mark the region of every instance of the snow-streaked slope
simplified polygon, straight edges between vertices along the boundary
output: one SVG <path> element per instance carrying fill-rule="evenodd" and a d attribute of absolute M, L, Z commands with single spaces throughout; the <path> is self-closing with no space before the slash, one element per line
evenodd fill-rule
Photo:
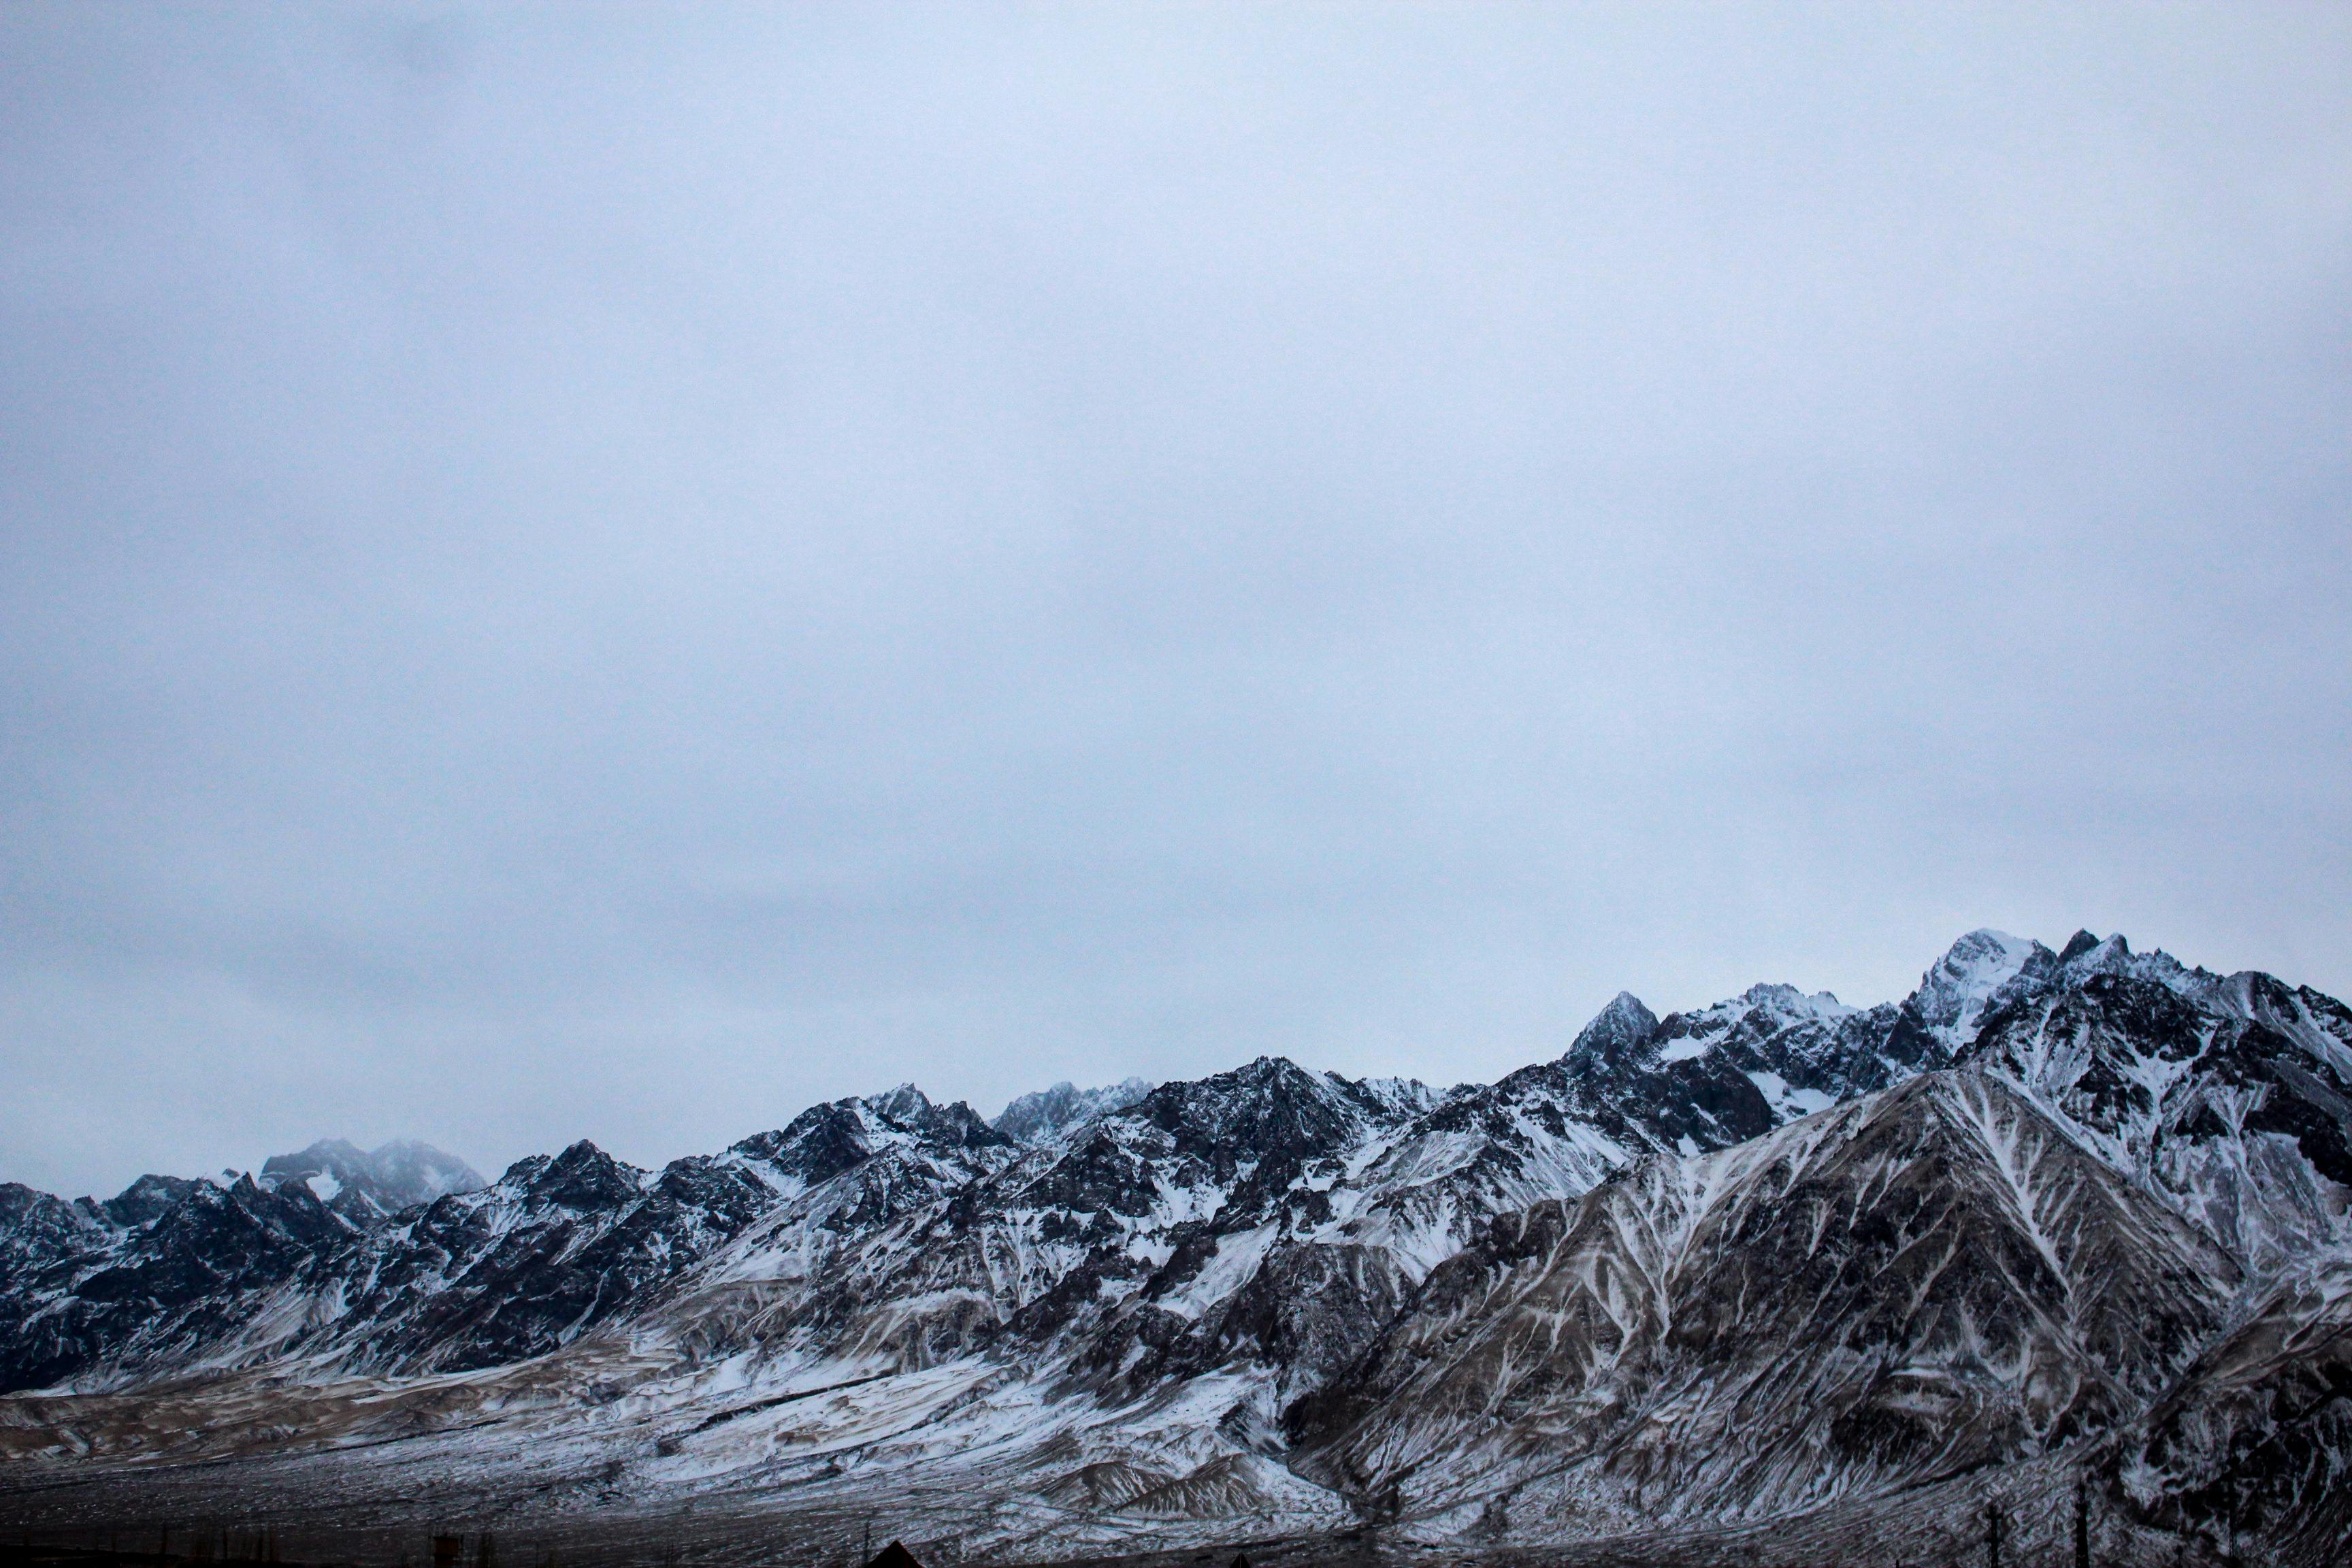
<path fill-rule="evenodd" d="M 1444 1266 L 1347 1384 L 1292 1413 L 1306 1472 L 1430 1532 L 1541 1539 L 1578 1527 L 1632 1528 L 1682 1518 L 1759 1518 L 2027 1457 L 2131 1419 L 2222 1321 L 2236 1270 L 2177 1215 L 2095 1160 L 2024 1097 L 1986 1075 L 1939 1072 L 1713 1155 L 1651 1161 L 1574 1204 L 1549 1203 L 1497 1223 L 1482 1242 Z"/>
<path fill-rule="evenodd" d="M 2267 1275 L 2319 1248 L 2352 1241 L 2352 1011 L 2326 995 L 2254 973 L 2221 977 L 2182 966 L 2164 953 L 2133 954 L 2119 936 L 2097 942 L 2080 935 L 2041 983 L 2012 990 L 1986 1013 L 1964 1058 L 2009 1079 L 2153 1194 L 2168 1202 L 2256 1275 Z"/>
<path fill-rule="evenodd" d="M 1238 1299 L 1270 1280 L 1270 1252 L 1319 1215 L 1320 1193 L 1345 1173 L 1349 1153 L 1375 1142 L 1433 1097 L 1415 1084 L 1360 1083 L 1264 1058 L 1247 1067 L 1195 1082 L 1163 1085 L 1135 1104 L 1066 1130 L 1057 1140 L 1013 1153 L 962 1184 L 853 1226 L 840 1221 L 845 1190 L 875 1180 L 871 1163 L 777 1209 L 697 1271 L 682 1289 L 699 1343 L 776 1362 L 825 1358 L 897 1369 L 926 1365 L 995 1344 L 1024 1343 L 1094 1386 L 1135 1385 L 1228 1359 L 1238 1338 L 1281 1337 L 1286 1315 L 1311 1304 L 1292 1296 L 1254 1307 Z"/>
<path fill-rule="evenodd" d="M 2160 1525 L 2216 1540 L 2232 1529 L 2273 1539 L 2289 1560 L 2328 1561 L 2352 1538 L 2352 1256 L 2338 1252 L 2299 1263 L 2284 1272 L 2151 1410 L 2124 1447 L 2119 1478 L 2123 1490 Z"/>

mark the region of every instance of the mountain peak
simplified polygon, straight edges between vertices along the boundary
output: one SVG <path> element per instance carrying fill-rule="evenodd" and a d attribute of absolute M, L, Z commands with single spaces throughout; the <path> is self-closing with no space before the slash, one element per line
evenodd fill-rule
<path fill-rule="evenodd" d="M 2093 952 L 2102 945 L 2101 940 L 2085 929 L 2078 929 L 2058 953 L 2058 962 L 2063 964 L 2071 963 L 2085 954 Z"/>
<path fill-rule="evenodd" d="M 1358 1139 L 1371 1121 L 1387 1112 L 1376 1097 L 1328 1074 L 1308 1071 L 1284 1056 L 1261 1056 L 1245 1066 L 1195 1080 L 1170 1082 L 1153 1089 L 1128 1111 L 1174 1135 L 1179 1144 L 1224 1168 L 1236 1160 L 1263 1160 L 1270 1169 L 1285 1167 Z"/>
<path fill-rule="evenodd" d="M 918 1124 L 933 1107 L 927 1096 L 913 1082 L 905 1082 L 881 1095 L 864 1097 L 863 1104 L 890 1121 L 908 1126 Z"/>
<path fill-rule="evenodd" d="M 416 1140 L 393 1140 L 368 1152 L 345 1139 L 321 1139 L 299 1152 L 269 1156 L 259 1172 L 260 1184 L 274 1191 L 299 1184 L 347 1217 L 362 1223 L 456 1193 L 477 1191 L 490 1183 L 464 1160 Z"/>
<path fill-rule="evenodd" d="M 1045 1142 L 1065 1130 L 1134 1104 L 1150 1093 L 1154 1086 L 1139 1077 L 1130 1077 L 1118 1084 L 1079 1090 L 1067 1079 L 1013 1100 L 992 1125 L 1000 1132 L 1023 1143 Z"/>
<path fill-rule="evenodd" d="M 1621 1061 L 1654 1037 L 1659 1027 L 1659 1019 L 1637 996 L 1622 990 L 1578 1034 L 1567 1055 L 1570 1058 L 1594 1058 L 1612 1062 Z"/>
<path fill-rule="evenodd" d="M 1973 1037 L 1978 1023 L 2000 996 L 2049 975 L 2060 963 L 2041 942 L 1982 927 L 1960 937 L 1924 974 L 1909 1003 L 1927 1029 L 1953 1047 Z"/>

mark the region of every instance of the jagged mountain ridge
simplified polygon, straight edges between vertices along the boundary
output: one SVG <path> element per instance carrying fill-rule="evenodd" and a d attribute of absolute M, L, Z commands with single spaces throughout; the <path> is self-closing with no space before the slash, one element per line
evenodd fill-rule
<path fill-rule="evenodd" d="M 2346 1236 L 2352 1177 L 2352 1010 L 2319 993 L 2255 973 L 2225 977 L 2183 967 L 2162 952 L 2136 956 L 2119 936 L 2094 943 L 2084 933 L 2060 956 L 2051 978 L 2011 986 L 1986 1011 L 1969 1057 L 2016 1083 L 2151 1193 L 2174 1205 L 2255 1274 L 2266 1276 Z"/>
<path fill-rule="evenodd" d="M 1460 1247 L 1488 1217 L 1549 1195 L 1574 1194 L 1643 1152 L 1719 1148 L 1955 1055 L 1958 1027 L 1988 1010 L 2002 1020 L 2001 1047 L 2015 1058 L 2019 1019 L 2074 966 L 2091 970 L 2103 984 L 2151 984 L 2108 946 L 2078 942 L 2063 955 L 1979 932 L 1957 944 L 1906 1005 L 1859 1011 L 1783 987 L 1758 987 L 1733 1002 L 1661 1022 L 1629 996 L 1611 1005 L 1564 1057 L 1422 1110 L 1420 1120 L 1326 1183 L 1309 1183 L 1266 1250 L 1303 1245 L 1369 1249 L 1381 1266 L 1356 1288 L 1383 1299 L 1362 1309 L 1377 1317 L 1399 1289 Z M 740 1190 L 710 1185 L 706 1162 L 677 1162 L 648 1211 L 635 1190 L 648 1179 L 582 1149 L 562 1157 L 596 1164 L 595 1178 L 577 1189 L 591 1210 L 627 1204 L 663 1262 L 688 1264 L 748 1223 L 746 1214 L 872 1159 L 882 1146 L 841 1102 L 729 1152 Z M 479 1258 L 446 1226 L 418 1222 L 390 1240 L 425 1256 L 358 1259 L 360 1313 L 374 1319 L 408 1287 L 415 1295 L 450 1286 L 477 1295 L 510 1272 L 516 1242 L 504 1244 L 508 1263 Z M 1216 1193 L 1213 1211 L 1170 1222 L 1191 1226 L 1147 1276 L 1146 1302 L 1160 1300 L 1205 1257 L 1225 1257 L 1222 1237 L 1260 1230 L 1271 1217 L 1261 1181 L 1252 1194 Z M 1064 1152 L 1027 1183 L 1054 1208 L 1100 1215 L 1137 1202 L 1099 1169 L 1112 1151 Z M 295 1194 L 288 1206 L 230 1202 L 269 1247 L 231 1279 L 277 1286 L 289 1272 L 287 1247 L 316 1243 L 318 1228 Z M 878 1121 L 956 1144 L 985 1143 L 987 1128 L 966 1110 L 937 1113 L 908 1086 L 876 1100 Z M 658 1279 L 661 1269 L 621 1259 L 629 1243 L 614 1240 L 609 1270 L 590 1289 L 592 1315 L 562 1320 L 566 1329 L 589 1327 Z M 549 1347 L 545 1334 L 479 1331 L 458 1358 L 470 1364 Z M 539 1177 L 519 1165 L 500 1184 L 510 1195 L 470 1207 L 500 1214 L 547 1209 Z M 563 1211 L 568 1268 L 597 1269 L 604 1258 L 582 1235 L 601 1226 L 577 1209 Z M 1308 1134 L 1318 1156 L 1349 1156 L 1371 1130 L 1328 1121 Z M 2158 985 L 2213 994 L 2216 982 L 2151 959 Z M 2327 1219 L 2325 1192 L 2308 1180 L 2298 1190 L 2301 1235 Z M 959 1179 L 992 1172 L 917 1174 L 911 1191 L 936 1204 Z M 877 1215 L 915 1200 L 869 1194 L 846 1213 Z M 375 1342 L 422 1352 L 436 1337 L 422 1328 Z M 135 1187 L 118 1206 L 173 1192 L 160 1177 Z M 1255 1147 L 1264 1131 L 1246 1127 L 1215 1147 Z M 2045 1055 L 2032 1078 L 2038 1092 L 2057 1094 Z M 1047 1287 L 1082 1266 L 1076 1258 L 1046 1266 Z M 1045 1240 L 1066 1240 L 1075 1226 L 1047 1218 Z M 541 1293 L 552 1313 L 570 1297 L 555 1288 Z M 1128 1267 L 1096 1257 L 1092 1278 Z M 1157 1120 L 1182 1131 L 1187 1117 L 1163 1110 Z M 929 1115 L 947 1115 L 951 1128 L 919 1129 Z M 81 1242 L 95 1240 L 87 1226 L 67 1225 Z M 877 1193 L 891 1165 L 869 1174 Z M 2336 1163 L 2324 1138 L 2317 1158 Z"/>
<path fill-rule="evenodd" d="M 813 1108 L 783 1129 L 647 1173 L 581 1141 L 558 1155 L 527 1157 L 484 1188 L 446 1194 L 367 1226 L 324 1205 L 306 1180 L 216 1182 L 144 1176 L 118 1200 L 67 1202 L 10 1184 L 0 1191 L 0 1374 L 16 1388 L 70 1379 L 117 1386 L 160 1375 L 233 1369 L 290 1357 L 314 1373 L 468 1371 L 544 1353 L 622 1314 L 783 1201 L 859 1176 L 877 1186 L 897 1149 L 1009 1151 L 1012 1145 L 965 1106 L 935 1107 L 909 1085 L 886 1095 Z M 850 1224 L 877 1211 L 850 1209 Z M 969 1177 L 964 1168 L 934 1186 Z"/>
<path fill-rule="evenodd" d="M 1101 1115 L 1125 1109 L 1146 1096 L 1155 1085 L 1139 1077 L 1131 1077 L 1118 1084 L 1091 1089 L 1079 1089 L 1065 1079 L 1045 1089 L 1016 1097 L 991 1125 L 1020 1143 L 1047 1142 L 1066 1129 Z"/>
<path fill-rule="evenodd" d="M 1020 1132 L 901 1089 L 814 1109 L 719 1154 L 636 1172 L 584 1143 L 358 1234 L 309 1191 L 149 1179 L 106 1205 L 0 1191 L 0 1364 L 16 1380 L 133 1389 L 173 1374 L 426 1378 L 512 1367 L 593 1390 L 643 1385 L 725 1425 L 680 1431 L 646 1484 L 688 1463 L 768 1485 L 817 1486 L 761 1449 L 761 1391 L 852 1383 L 987 1391 L 1014 1370 L 1034 1397 L 989 1486 L 1031 1466 L 1056 1542 L 1244 1504 L 1302 1521 L 1411 1503 L 1425 1527 L 1513 1540 L 1650 1516 L 1640 1489 L 1587 1488 L 1573 1518 L 1524 1500 L 1527 1477 L 1462 1439 L 1454 1474 L 1423 1498 L 1392 1468 L 1331 1468 L 1357 1440 L 1327 1393 L 1382 1376 L 1382 1358 L 1489 1247 L 1497 1226 L 1674 1180 L 1958 1074 L 2113 1192 L 2101 1212 L 2151 1215 L 2214 1255 L 2205 1277 L 2263 1282 L 2343 1242 L 2349 1031 L 2341 1005 L 2263 976 L 2217 977 L 2082 934 L 2061 950 L 1981 931 L 1956 942 L 1905 1002 L 1861 1009 L 1779 985 L 1664 1019 L 1621 995 L 1557 1059 L 1443 1095 L 1412 1083 L 1358 1083 L 1275 1058 Z M 1728 1461 L 1688 1489 L 1717 1518 L 1797 1506 L 1909 1473 L 1886 1456 L 1816 1468 Z M 2110 1392 L 2067 1426 L 2012 1426 L 1984 1452 L 2008 1456 L 2125 1419 L 2173 1350 L 2101 1359 L 2075 1345 L 2051 1363 Z M 219 1286 L 175 1295 L 163 1286 L 212 1245 Z M 2009 1220 L 1983 1205 L 1951 1222 L 1969 1234 L 2000 1235 Z M 2334 1463 L 2344 1445 L 2324 1423 L 2299 1452 Z M 2232 1441 L 2200 1413 L 2196 1452 Z M 1108 1416 L 1077 1436 L 1076 1411 L 1161 1413 Z M 2190 1463 L 2148 1469 L 2195 1489 Z M 1755 1277 L 1749 1289 L 1787 1289 L 1786 1269 Z M 2218 1332 L 2209 1302 L 2179 1321 Z M 2245 1398 L 2183 1408 L 2252 1411 Z"/>

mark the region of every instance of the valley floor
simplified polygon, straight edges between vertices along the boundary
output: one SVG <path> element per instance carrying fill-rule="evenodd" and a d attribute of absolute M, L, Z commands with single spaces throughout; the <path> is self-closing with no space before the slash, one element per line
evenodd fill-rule
<path fill-rule="evenodd" d="M 1796 1568 L 1838 1563 L 1971 1568 L 1986 1563 L 1985 1508 L 1995 1498 L 2003 1519 L 2002 1563 L 2055 1566 L 2074 1561 L 2067 1476 L 2058 1467 L 2026 1467 L 1743 1529 L 1641 1534 L 1507 1549 L 1413 1542 L 1374 1529 L 1265 1537 L 1246 1519 L 1163 1549 L 1100 1556 L 970 1553 L 934 1528 L 970 1497 L 951 1500 L 909 1492 L 861 1508 L 797 1506 L 792 1498 L 719 1498 L 663 1510 L 598 1502 L 590 1491 L 553 1485 L 522 1497 L 473 1489 L 437 1467 L 404 1492 L 400 1468 L 370 1467 L 366 1480 L 309 1455 L 91 1472 L 85 1465 L 20 1463 L 0 1469 L 0 1568 L 187 1568 L 242 1560 L 328 1568 L 422 1568 L 432 1562 L 435 1534 L 461 1535 L 460 1568 L 482 1568 L 484 1534 L 499 1568 L 856 1568 L 867 1549 L 903 1537 L 928 1568 L 1037 1563 L 1063 1568 L 1227 1568 L 1238 1553 L 1255 1568 Z M 2102 1513 L 2093 1531 L 2093 1561 L 2103 1565 L 2211 1565 L 2239 1562 L 2212 1541 L 2184 1541 L 2132 1530 Z"/>

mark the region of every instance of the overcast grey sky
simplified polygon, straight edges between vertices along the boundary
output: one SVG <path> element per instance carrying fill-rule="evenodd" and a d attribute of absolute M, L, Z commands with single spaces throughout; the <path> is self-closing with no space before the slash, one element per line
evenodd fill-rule
<path fill-rule="evenodd" d="M 909 1079 L 986 1110 L 1049 1080 L 1198 1075 L 1270 1051 L 1348 1072 L 1481 1079 L 1551 1054 L 1621 986 L 1664 1011 L 1776 978 L 1866 1002 L 1901 995 L 1954 935 L 1983 923 L 2060 942 L 2077 925 L 2352 994 L 2352 10 L 1892 8 L 160 8 L 16 4 L 0 22 L 0 1179 L 110 1193 L 140 1171 L 242 1168 L 320 1135 L 425 1137 L 486 1168 L 586 1135 L 640 1163 L 714 1148 L 824 1099 Z"/>

